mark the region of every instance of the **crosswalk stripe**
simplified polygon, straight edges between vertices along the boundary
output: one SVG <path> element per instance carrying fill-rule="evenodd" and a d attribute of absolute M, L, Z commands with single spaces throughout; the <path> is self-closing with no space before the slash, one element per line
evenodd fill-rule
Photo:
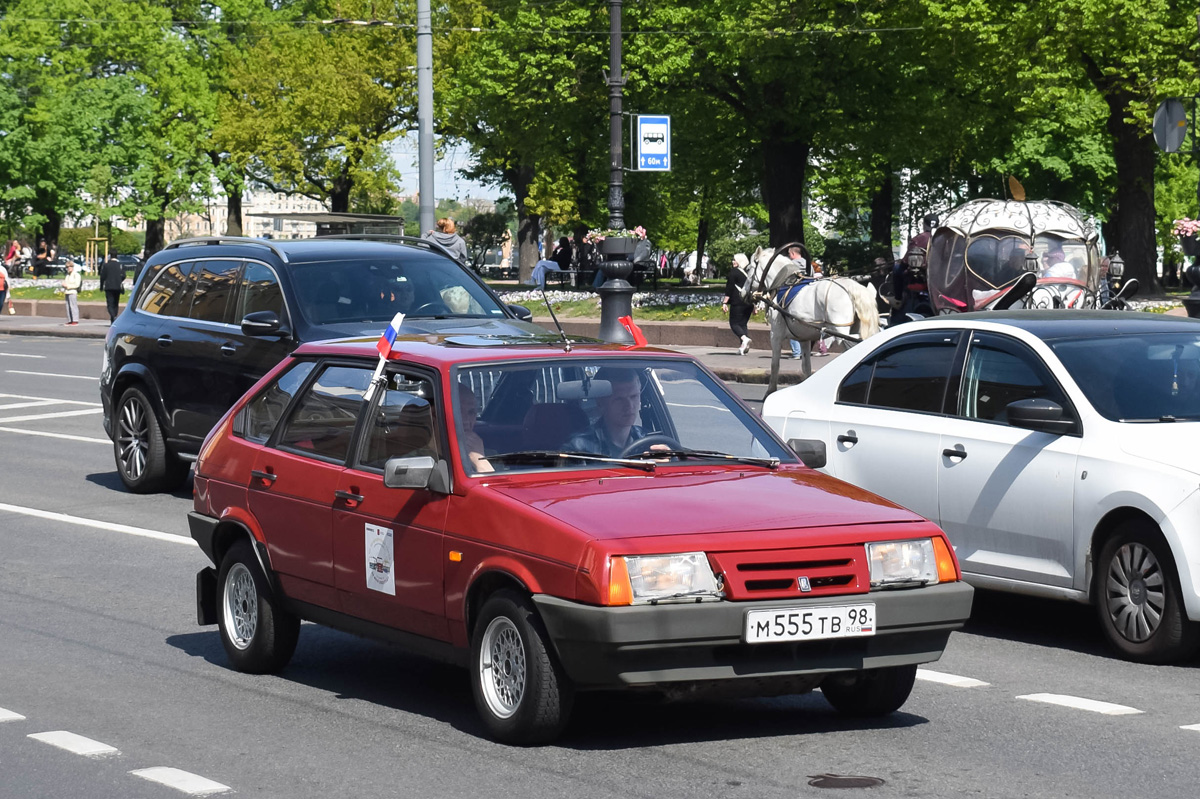
<path fill-rule="evenodd" d="M 8 722 L 25 720 L 25 716 L 3 708 L 0 708 L 0 722 Z"/>
<path fill-rule="evenodd" d="M 51 731 L 42 733 L 36 733 L 26 736 L 32 739 L 40 741 L 76 754 L 92 757 L 97 757 L 120 753 L 115 747 L 66 731 Z"/>
<path fill-rule="evenodd" d="M 179 769 L 168 767 L 154 767 L 129 771 L 132 775 L 170 787 L 193 796 L 207 796 L 232 790 L 230 787 L 206 778 Z"/>
<path fill-rule="evenodd" d="M 43 397 L 5 393 L 0 393 L 0 398 L 5 399 L 38 400 L 43 400 L 60 404 L 90 406 L 93 407 L 101 407 L 103 403 Z"/>
<path fill-rule="evenodd" d="M 54 438 L 90 443 L 94 443 L 106 445 L 110 445 L 113 443 L 109 439 L 103 438 L 78 436 L 66 434 L 44 431 L 28 430 L 17 428 L 0 427 L 0 432 L 4 432 Z"/>
<path fill-rule="evenodd" d="M 94 414 L 101 413 L 103 408 L 89 408 L 89 409 L 30 415 L 11 417 L 0 417 L 0 423 L 10 424 L 17 422 L 36 421 L 46 419 L 60 418 Z"/>
<path fill-rule="evenodd" d="M 198 546 L 193 538 L 168 533 L 125 525 L 105 522 L 54 512 L 3 503 L 0 503 L 0 512 L 8 512 L 109 531 L 191 546 Z"/>
<path fill-rule="evenodd" d="M 918 669 L 916 675 L 917 679 L 957 687 L 984 687 L 989 685 L 989 683 L 967 677 L 944 673 L 923 669 Z"/>
<path fill-rule="evenodd" d="M 1109 715 L 1122 715 L 1139 714 L 1143 711 L 1127 706 L 1072 696 L 1046 693 L 1039 693 L 1015 697 L 1019 699 L 1040 702 L 1089 711 Z"/>
<path fill-rule="evenodd" d="M 17 374 L 37 376 L 43 376 L 65 378 L 99 381 L 99 377 L 53 373 L 17 370 L 5 370 L 11 374 Z"/>

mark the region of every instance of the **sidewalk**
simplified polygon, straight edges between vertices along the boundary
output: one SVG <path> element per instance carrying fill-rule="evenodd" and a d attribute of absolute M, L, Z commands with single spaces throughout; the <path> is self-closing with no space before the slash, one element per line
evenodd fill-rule
<path fill-rule="evenodd" d="M 745 357 L 737 354 L 738 341 L 725 322 L 663 322 L 646 321 L 638 323 L 650 344 L 691 354 L 724 380 L 731 382 L 768 383 L 770 369 L 769 330 L 765 324 L 750 324 L 752 349 Z M 13 300 L 17 315 L 0 314 L 0 334 L 52 336 L 78 338 L 105 339 L 109 326 L 105 303 L 87 302 L 79 304 L 81 320 L 77 326 L 65 326 L 65 310 L 62 300 Z M 559 320 L 568 335 L 595 337 L 598 333 L 600 320 L 596 318 L 571 318 Z M 780 384 L 800 383 L 800 361 L 790 359 L 790 350 L 785 343 L 780 369 Z M 835 355 L 824 356 L 814 355 L 811 360 L 814 371 L 831 362 Z M 552 320 L 547 316 L 534 318 L 534 322 L 550 330 L 555 329 Z"/>

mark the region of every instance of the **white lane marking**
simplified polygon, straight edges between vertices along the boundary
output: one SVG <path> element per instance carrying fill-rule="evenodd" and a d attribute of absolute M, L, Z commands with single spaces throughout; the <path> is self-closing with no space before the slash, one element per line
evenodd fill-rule
<path fill-rule="evenodd" d="M 206 778 L 179 769 L 168 767 L 154 767 L 129 771 L 132 775 L 176 789 L 184 793 L 195 796 L 203 796 L 226 792 L 232 790 L 230 787 Z"/>
<path fill-rule="evenodd" d="M 1200 731 L 1200 724 L 1193 724 L 1191 725 L 1185 725 L 1180 727 L 1180 729 L 1194 731 Z"/>
<path fill-rule="evenodd" d="M 43 406 L 59 404 L 56 400 L 48 400 L 41 400 L 12 403 L 0 405 L 0 410 L 10 410 L 22 408 Z"/>
<path fill-rule="evenodd" d="M 6 353 L 0 353 L 0 356 L 9 357 L 26 358 L 39 359 L 43 359 L 47 356 L 42 355 L 28 354 Z"/>
<path fill-rule="evenodd" d="M 988 686 L 989 683 L 967 677 L 927 670 L 918 668 L 916 675 L 917 679 L 928 681 L 951 686 L 967 688 L 972 687 L 981 687 Z"/>
<path fill-rule="evenodd" d="M 1110 715 L 1122 715 L 1139 714 L 1144 711 L 1127 706 L 1072 696 L 1046 693 L 1017 696 L 1016 698 L 1026 700 L 1046 703 Z"/>
<path fill-rule="evenodd" d="M 101 413 L 103 408 L 91 408 L 80 410 L 10 417 L 0 417 L 0 422 L 7 423 L 34 421 L 45 419 L 69 417 Z"/>
<path fill-rule="evenodd" d="M 194 539 L 168 533 L 125 525 L 105 522 L 53 512 L 2 503 L 0 503 L 0 512 L 8 512 L 87 527 L 191 546 L 198 546 Z"/>
<path fill-rule="evenodd" d="M 48 732 L 31 734 L 26 737 L 46 743 L 73 753 L 90 757 L 97 757 L 120 753 L 116 748 L 100 742 L 66 731 L 52 731 Z"/>
<path fill-rule="evenodd" d="M 0 393 L 0 398 L 11 399 L 36 400 L 44 400 L 61 404 L 78 405 L 93 407 L 102 407 L 102 403 L 52 398 L 6 393 Z"/>
<path fill-rule="evenodd" d="M 0 427 L 0 432 L 5 432 L 38 436 L 56 438 L 75 441 L 108 445 L 112 444 L 111 440 L 104 438 L 100 438 L 77 436 L 43 431 L 25 430 L 17 428 Z"/>
<path fill-rule="evenodd" d="M 99 377 L 63 374 L 59 373 L 51 373 L 31 371 L 13 370 L 5 370 L 11 374 L 17 374 L 39 376 L 44 376 L 99 381 Z"/>
<path fill-rule="evenodd" d="M 25 720 L 26 717 L 22 715 L 0 707 L 0 722 L 7 722 Z"/>

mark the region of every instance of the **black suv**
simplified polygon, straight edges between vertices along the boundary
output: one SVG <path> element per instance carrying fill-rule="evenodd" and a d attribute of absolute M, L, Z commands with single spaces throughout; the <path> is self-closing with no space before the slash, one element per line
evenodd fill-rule
<path fill-rule="evenodd" d="M 435 243 L 408 237 L 333 237 L 275 242 L 248 238 L 200 238 L 176 240 L 147 260 L 126 308 L 110 328 L 105 346 L 100 389 L 106 432 L 113 441 L 116 464 L 124 485 L 135 493 L 173 490 L 183 483 L 207 433 L 242 394 L 300 343 L 348 336 L 379 335 L 398 311 L 406 312 L 403 332 L 539 338 L 547 331 L 530 323 L 528 309 L 505 305 L 494 292 Z"/>

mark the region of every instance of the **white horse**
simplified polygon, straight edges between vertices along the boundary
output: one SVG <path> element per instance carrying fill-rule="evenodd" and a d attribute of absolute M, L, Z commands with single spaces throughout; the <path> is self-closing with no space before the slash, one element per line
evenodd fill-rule
<path fill-rule="evenodd" d="M 784 301 L 776 297 L 778 290 L 794 276 L 802 276 L 808 267 L 804 260 L 794 261 L 782 256 L 771 261 L 775 250 L 758 248 L 754 253 L 742 295 L 749 300 L 752 293 L 759 292 L 785 308 L 787 316 L 768 304 L 767 316 L 771 329 L 772 361 L 768 395 L 777 389 L 782 345 L 785 338 L 793 338 L 801 344 L 803 378 L 811 374 L 811 346 L 829 331 L 861 340 L 880 332 L 879 314 L 874 292 L 851 278 L 821 278 L 788 295 Z"/>

